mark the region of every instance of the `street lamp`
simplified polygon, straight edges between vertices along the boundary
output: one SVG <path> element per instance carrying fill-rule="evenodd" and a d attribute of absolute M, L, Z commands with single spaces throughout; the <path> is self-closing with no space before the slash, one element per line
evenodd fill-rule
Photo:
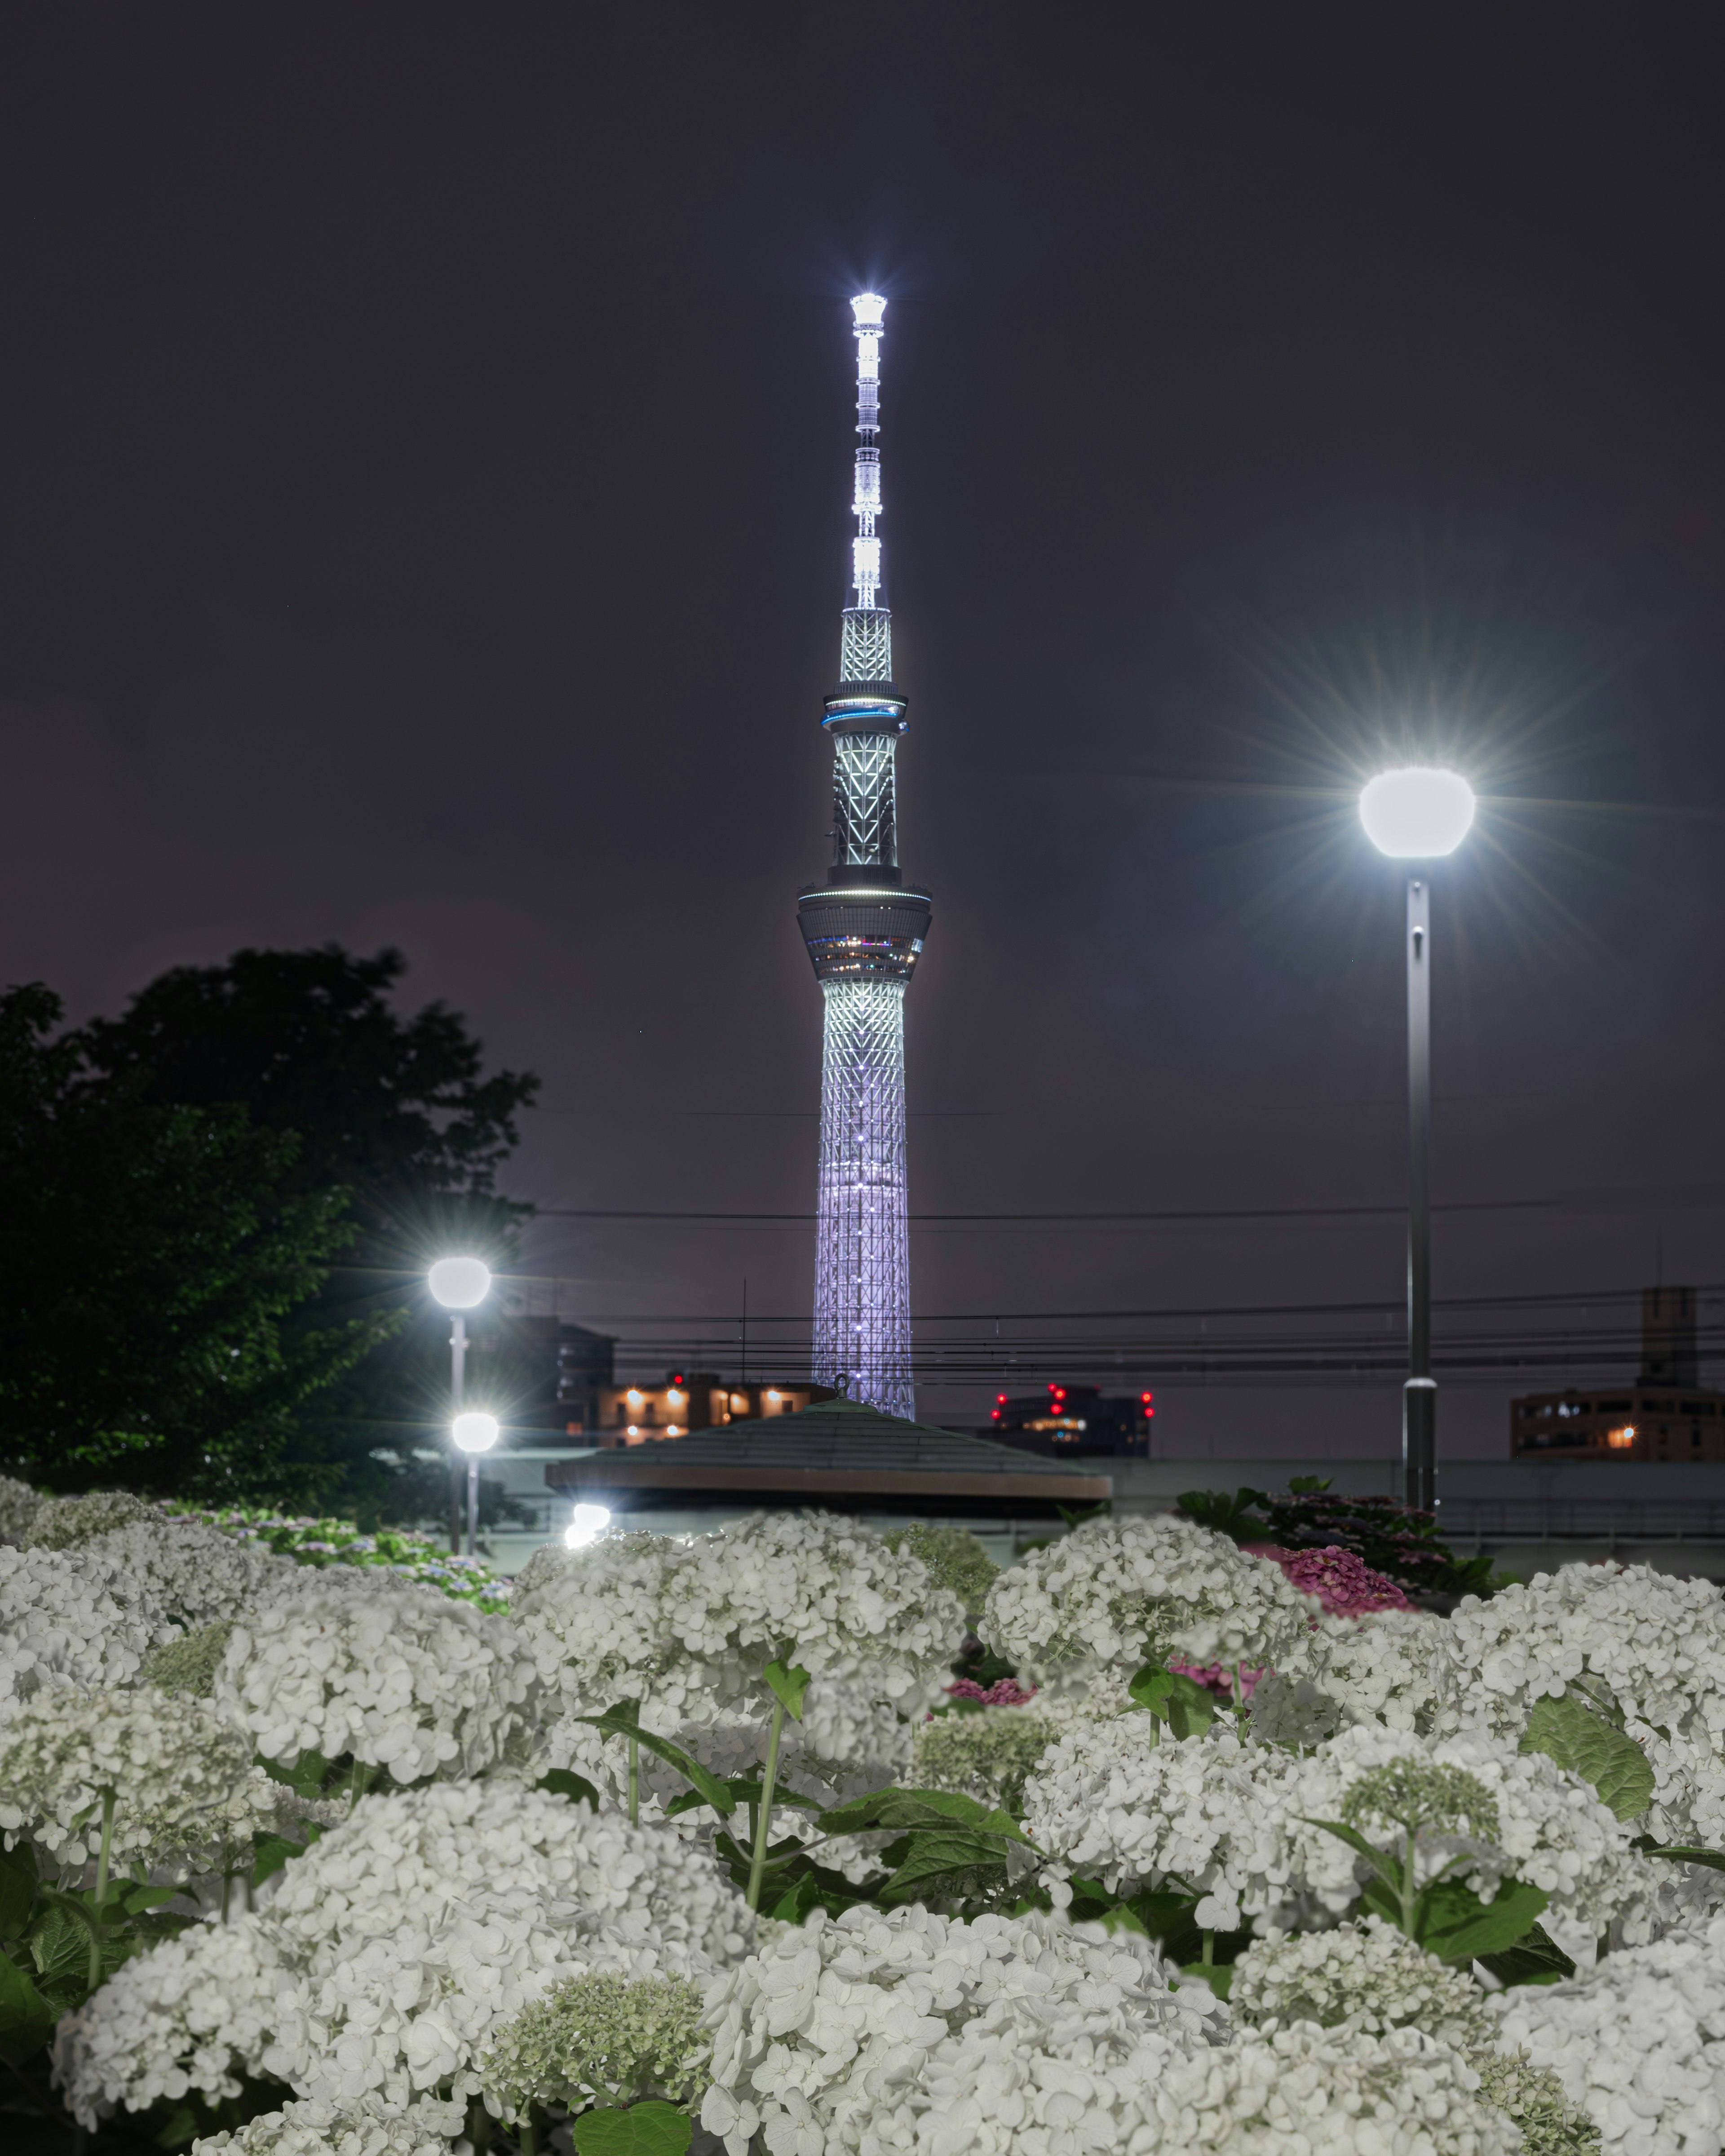
<path fill-rule="evenodd" d="M 564 1545 L 572 1550 L 584 1548 L 593 1543 L 608 1525 L 611 1516 L 608 1507 L 588 1503 L 579 1503 L 574 1507 L 572 1518 L 564 1532 Z"/>
<path fill-rule="evenodd" d="M 1429 878 L 1416 873 L 1408 881 L 1406 923 L 1409 1061 L 1409 1180 L 1408 1263 L 1409 1373 L 1404 1393 L 1404 1502 L 1426 1512 L 1435 1507 L 1435 1383 L 1430 1373 L 1430 912 Z M 1474 821 L 1475 797 L 1466 781 L 1455 773 L 1436 768 L 1409 767 L 1381 773 L 1363 788 L 1359 809 L 1367 834 L 1379 850 L 1390 858 L 1423 861 L 1449 855 L 1459 846 Z"/>
<path fill-rule="evenodd" d="M 429 1269 L 427 1282 L 434 1298 L 452 1312 L 451 1353 L 451 1406 L 455 1418 L 461 1418 L 465 1393 L 465 1363 L 467 1343 L 465 1312 L 484 1301 L 490 1288 L 492 1274 L 482 1260 L 469 1256 L 449 1256 L 436 1261 Z M 477 1462 L 470 1468 L 470 1554 L 475 1554 Z M 459 1553 L 460 1538 L 459 1486 L 452 1491 L 451 1555 Z"/>
<path fill-rule="evenodd" d="M 495 1445 L 501 1431 L 497 1419 L 487 1413 L 470 1410 L 454 1416 L 451 1430 L 455 1445 L 468 1455 L 467 1496 L 467 1553 L 470 1558 L 476 1556 L 479 1491 L 479 1457 Z"/>

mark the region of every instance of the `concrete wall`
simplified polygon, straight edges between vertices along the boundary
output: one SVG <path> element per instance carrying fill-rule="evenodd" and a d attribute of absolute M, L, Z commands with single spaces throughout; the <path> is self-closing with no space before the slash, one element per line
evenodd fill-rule
<path fill-rule="evenodd" d="M 1615 1558 L 1677 1573 L 1725 1579 L 1725 1464 L 1458 1460 L 1440 1469 L 1440 1522 L 1446 1540 L 1462 1554 L 1491 1553 L 1502 1568 L 1527 1576 L 1564 1563 Z M 1347 1495 L 1398 1494 L 1400 1460 L 1097 1460 L 1086 1466 L 1112 1477 L 1117 1514 L 1170 1511 L 1187 1490 L 1286 1489 L 1291 1476 L 1327 1476 L 1332 1489 Z M 484 1471 L 535 1506 L 540 1517 L 532 1530 L 512 1530 L 487 1537 L 495 1563 L 514 1573 L 542 1543 L 560 1535 L 569 1516 L 569 1500 L 547 1490 L 544 1470 L 553 1462 L 591 1456 L 592 1449 L 565 1445 L 502 1450 L 487 1457 Z M 639 1524 L 676 1535 L 707 1532 L 751 1508 L 740 1505 L 642 1515 Z M 1002 1563 L 1026 1539 L 1051 1532 L 1046 1522 L 965 1522 Z M 877 1527 L 901 1523 L 911 1515 L 883 1513 L 868 1518 Z"/>

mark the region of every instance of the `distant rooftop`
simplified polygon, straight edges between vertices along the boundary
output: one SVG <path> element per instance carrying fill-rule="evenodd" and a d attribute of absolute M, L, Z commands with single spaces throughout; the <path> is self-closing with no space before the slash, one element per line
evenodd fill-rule
<path fill-rule="evenodd" d="M 688 1436 L 556 1463 L 545 1470 L 547 1484 L 573 1497 L 598 1499 L 618 1512 L 742 1501 L 762 1506 L 815 1505 L 844 1512 L 902 1510 L 948 1517 L 1010 1512 L 1019 1517 L 1054 1518 L 1060 1507 L 1091 1505 L 1112 1494 L 1109 1476 L 1076 1473 L 1065 1463 L 1024 1453 L 987 1440 L 886 1414 L 842 1397 L 788 1414 L 747 1420 Z"/>

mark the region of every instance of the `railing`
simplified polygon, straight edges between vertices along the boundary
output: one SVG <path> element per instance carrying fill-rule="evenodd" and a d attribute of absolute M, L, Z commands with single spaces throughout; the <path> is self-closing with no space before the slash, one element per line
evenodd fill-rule
<path fill-rule="evenodd" d="M 1611 1546 L 1618 1542 L 1725 1540 L 1725 1500 L 1696 1499 L 1525 1498 L 1497 1499 L 1457 1498 L 1441 1502 L 1440 1533 L 1455 1548 L 1471 1542 L 1476 1553 L 1483 1543 L 1588 1541 Z"/>

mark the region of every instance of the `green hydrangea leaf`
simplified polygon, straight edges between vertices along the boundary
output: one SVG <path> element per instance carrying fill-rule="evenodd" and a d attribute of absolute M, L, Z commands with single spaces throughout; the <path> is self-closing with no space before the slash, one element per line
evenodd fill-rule
<path fill-rule="evenodd" d="M 1502 1952 L 1476 1956 L 1482 1965 L 1507 1987 L 1552 1984 L 1574 1975 L 1575 1964 L 1549 1937 L 1542 1926 L 1536 1922 L 1520 1942 Z"/>
<path fill-rule="evenodd" d="M 57 2017 L 54 2009 L 42 1998 L 31 1978 L 6 1955 L 0 1955 L 0 2034 L 39 2026 L 45 2030 L 50 2027 Z"/>
<path fill-rule="evenodd" d="M 1466 1963 L 1505 1951 L 1523 1940 L 1547 1907 L 1548 1898 L 1543 1890 L 1506 1876 L 1488 1904 L 1457 1881 L 1446 1880 L 1424 1893 L 1419 1943 L 1440 1960 Z"/>
<path fill-rule="evenodd" d="M 810 1672 L 798 1666 L 776 1660 L 767 1666 L 764 1675 L 767 1684 L 793 1718 L 799 1722 L 802 1718 L 803 1697 L 810 1680 Z"/>
<path fill-rule="evenodd" d="M 1524 1753 L 1541 1753 L 1592 1784 L 1603 1802 L 1620 1820 L 1628 1820 L 1645 1810 L 1654 1797 L 1654 1771 L 1639 1745 L 1570 1692 L 1557 1697 L 1543 1697 L 1535 1703 L 1518 1748 Z"/>
<path fill-rule="evenodd" d="M 9 1851 L 0 1851 L 0 1938 L 17 1938 L 27 1927 L 37 1893 L 37 1874 L 33 1852 L 28 1845 L 20 1845 Z"/>
<path fill-rule="evenodd" d="M 592 2108 L 571 2122 L 571 2131 L 578 2156 L 685 2156 L 692 2137 L 693 2123 L 689 2114 L 670 2102 L 655 2099 L 622 2107 Z"/>
<path fill-rule="evenodd" d="M 598 1789 L 589 1780 L 567 1769 L 552 1769 L 540 1778 L 535 1786 L 540 1789 L 564 1797 L 571 1801 L 586 1800 L 596 1814 L 601 1808 Z"/>

